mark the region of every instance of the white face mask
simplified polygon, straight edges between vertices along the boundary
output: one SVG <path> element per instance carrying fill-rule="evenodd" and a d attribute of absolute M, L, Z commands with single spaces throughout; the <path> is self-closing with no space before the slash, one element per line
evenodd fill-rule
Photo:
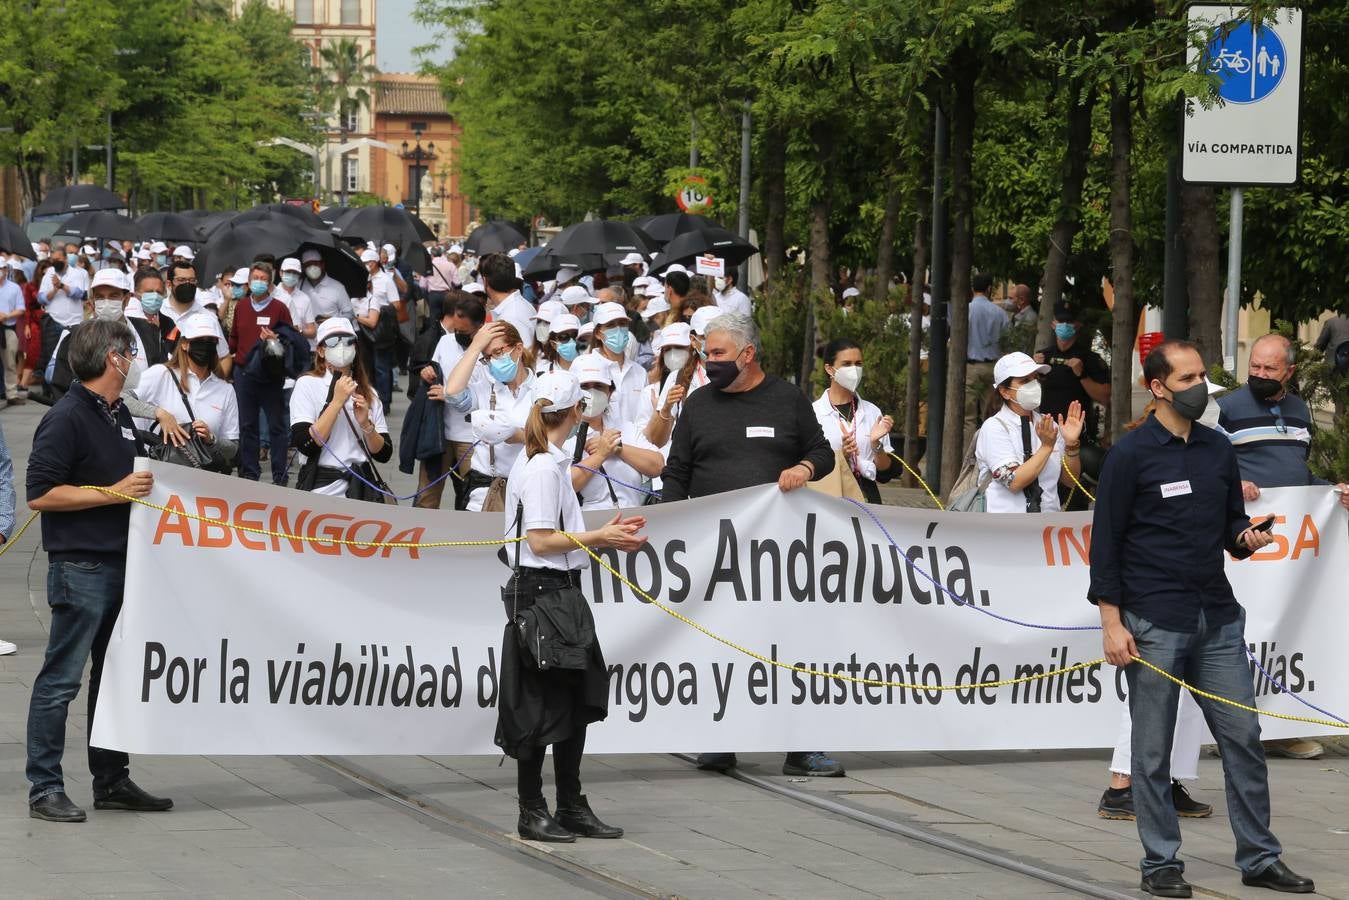
<path fill-rule="evenodd" d="M 718 276 L 713 278 L 714 287 L 717 292 L 725 292 L 727 285 L 727 278 Z"/>
<path fill-rule="evenodd" d="M 551 325 L 547 322 L 540 321 L 536 324 L 535 335 L 537 342 L 545 342 L 549 339 Z"/>
<path fill-rule="evenodd" d="M 1199 423 L 1210 428 L 1217 428 L 1221 412 L 1221 408 L 1215 398 L 1210 396 L 1204 412 L 1198 420 Z"/>
<path fill-rule="evenodd" d="M 123 304 L 121 300 L 115 299 L 95 299 L 93 302 L 94 318 L 107 321 L 119 321 L 123 315 Z"/>
<path fill-rule="evenodd" d="M 603 415 L 608 408 L 609 396 L 603 389 L 592 387 L 587 390 L 587 397 L 583 405 L 583 413 L 589 417 L 598 417 Z"/>
<path fill-rule="evenodd" d="M 1038 409 L 1042 401 L 1042 390 L 1040 382 L 1036 381 L 1024 385 L 1016 390 L 1016 402 L 1029 413 Z"/>
<path fill-rule="evenodd" d="M 323 276 L 323 269 L 318 266 L 310 266 L 305 269 L 305 273 L 311 281 L 317 281 Z"/>
<path fill-rule="evenodd" d="M 863 376 L 863 367 L 859 365 L 839 368 L 835 369 L 834 379 L 838 385 L 851 393 L 855 392 Z"/>
<path fill-rule="evenodd" d="M 330 368 L 345 369 L 353 364 L 357 349 L 355 345 L 351 344 L 329 348 L 325 348 L 325 358 Z"/>
<path fill-rule="evenodd" d="M 682 370 L 688 362 L 690 357 L 690 350 L 683 348 L 676 348 L 663 351 L 663 362 L 668 372 L 678 372 Z"/>

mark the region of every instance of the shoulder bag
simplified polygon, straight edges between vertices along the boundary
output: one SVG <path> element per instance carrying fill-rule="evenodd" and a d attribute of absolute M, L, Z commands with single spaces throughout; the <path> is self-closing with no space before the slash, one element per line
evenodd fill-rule
<path fill-rule="evenodd" d="M 520 541 L 516 541 L 514 575 L 509 586 L 502 588 L 503 601 L 509 600 L 512 611 L 512 627 L 526 662 L 542 672 L 557 669 L 583 670 L 587 667 L 596 636 L 593 614 L 581 590 L 572 584 L 535 593 L 529 606 L 520 609 L 519 584 L 521 579 L 520 558 Z M 516 538 L 522 538 L 523 503 L 517 505 Z M 563 524 L 561 511 L 559 517 L 559 531 Z"/>
<path fill-rule="evenodd" d="M 398 506 L 398 501 L 393 492 L 376 467 L 361 430 L 351 418 L 343 405 L 342 410 L 343 416 L 355 436 L 365 456 L 365 461 L 351 467 L 352 471 L 359 474 L 361 478 L 348 475 L 348 484 L 345 495 L 347 498 Z"/>

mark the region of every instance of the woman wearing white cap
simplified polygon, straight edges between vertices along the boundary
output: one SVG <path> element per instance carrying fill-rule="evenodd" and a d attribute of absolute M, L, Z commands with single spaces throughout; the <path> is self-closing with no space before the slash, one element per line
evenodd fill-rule
<path fill-rule="evenodd" d="M 669 441 L 683 403 L 692 392 L 707 384 L 708 380 L 700 358 L 693 352 L 693 338 L 690 326 L 680 321 L 666 326 L 660 332 L 660 355 L 653 369 L 659 376 L 658 388 L 650 403 L 652 413 L 644 423 L 644 435 L 652 445 L 668 449 Z"/>
<path fill-rule="evenodd" d="M 537 380 L 525 425 L 525 447 L 509 473 L 504 516 L 506 535 L 525 537 L 512 551 L 516 569 L 501 594 L 508 620 L 503 639 L 496 744 L 517 760 L 518 832 L 525 839 L 552 842 L 573 842 L 577 837 L 620 838 L 624 830 L 606 824 L 595 816 L 582 792 L 580 769 L 588 724 L 606 718 L 608 701 L 608 673 L 585 599 L 580 592 L 581 572 L 591 564 L 588 555 L 562 532 L 568 532 L 586 547 L 633 552 L 644 543 L 645 518 L 616 516 L 600 529 L 586 530 L 569 474 L 570 458 L 561 448 L 580 421 L 582 392 L 576 379 L 569 372 L 548 372 Z M 580 668 L 552 668 L 545 672 L 521 645 L 532 621 L 531 608 L 543 602 L 563 607 L 591 626 L 588 646 L 578 650 Z M 557 795 L 556 818 L 550 814 L 543 793 L 542 770 L 547 746 L 552 745 Z"/>
<path fill-rule="evenodd" d="M 138 398 L 170 412 L 209 445 L 213 445 L 220 460 L 233 460 L 237 454 L 237 443 L 240 431 L 237 398 L 231 385 L 217 376 L 222 347 L 228 356 L 228 350 L 217 322 L 209 312 L 199 311 L 183 317 L 177 324 L 179 336 L 173 355 L 168 362 L 148 367 L 134 391 Z"/>
<path fill-rule="evenodd" d="M 1060 510 L 1058 483 L 1070 484 L 1072 480 L 1065 467 L 1075 476 L 1081 472 L 1079 452 L 1085 413 L 1076 401 L 1071 404 L 1067 414 L 1056 422 L 1053 416 L 1035 414 L 1041 400 L 1039 377 L 1050 372 L 1049 366 L 1036 364 L 1027 354 L 1016 352 L 1000 357 L 994 368 L 994 395 L 989 407 L 993 412 L 979 429 L 975 445 L 979 481 L 990 478 L 985 496 L 987 512 L 1051 512 Z"/>
<path fill-rule="evenodd" d="M 830 384 L 814 404 L 815 414 L 834 451 L 842 451 L 844 461 L 850 468 L 867 503 L 878 504 L 882 502 L 877 482 L 878 475 L 887 472 L 893 464 L 889 434 L 893 426 L 892 417 L 883 414 L 875 404 L 860 397 L 858 389 L 863 373 L 863 354 L 858 344 L 845 338 L 838 338 L 826 345 L 822 353 Z"/>
<path fill-rule="evenodd" d="M 575 315 L 563 312 L 558 314 L 549 321 L 546 339 L 535 342 L 539 350 L 536 372 L 540 374 L 556 370 L 569 370 L 581 352 L 577 340 L 581 324 Z"/>
<path fill-rule="evenodd" d="M 348 319 L 336 317 L 325 320 L 317 332 L 318 347 L 315 370 L 297 379 L 290 401 L 291 443 L 305 458 L 296 487 L 330 496 L 368 496 L 372 488 L 350 475 L 354 471 L 373 483 L 373 462 L 386 462 L 391 458 L 393 447 L 382 407 L 357 352 L 355 331 Z"/>
<path fill-rule="evenodd" d="M 476 437 L 467 484 L 469 489 L 467 509 L 471 511 L 495 511 L 505 494 L 507 477 L 523 446 L 525 423 L 533 397 L 534 359 L 515 327 L 508 322 L 495 321 L 479 329 L 472 342 L 446 378 L 443 395 L 447 403 L 457 412 L 471 416 Z M 482 366 L 480 377 L 473 377 L 476 366 Z"/>
<path fill-rule="evenodd" d="M 616 423 L 611 414 L 610 399 L 614 389 L 612 370 L 606 361 L 594 354 L 583 355 L 569 370 L 578 381 L 587 401 L 583 406 L 583 421 L 587 427 L 585 454 L 571 473 L 573 487 L 579 493 L 583 510 L 633 508 L 643 505 L 647 495 L 641 488 L 642 481 L 660 476 L 665 461 L 660 451 L 648 443 L 635 423 Z M 575 459 L 575 438 L 571 438 L 563 448 Z"/>

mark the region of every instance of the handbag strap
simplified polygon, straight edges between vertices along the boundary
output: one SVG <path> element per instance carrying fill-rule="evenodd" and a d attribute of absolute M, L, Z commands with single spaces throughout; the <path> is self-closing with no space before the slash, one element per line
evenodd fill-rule
<path fill-rule="evenodd" d="M 1041 512 L 1041 502 L 1043 490 L 1037 476 L 1024 490 L 1027 512 L 1036 513 Z M 1021 438 L 1025 461 L 1029 459 L 1032 454 L 1030 438 L 1031 434 L 1031 428 L 1030 417 L 1021 417 L 1020 424 Z"/>
<path fill-rule="evenodd" d="M 170 377 L 178 391 L 179 395 L 183 402 L 189 418 L 189 422 L 195 422 L 196 418 L 187 395 L 176 373 L 172 367 L 166 366 Z"/>

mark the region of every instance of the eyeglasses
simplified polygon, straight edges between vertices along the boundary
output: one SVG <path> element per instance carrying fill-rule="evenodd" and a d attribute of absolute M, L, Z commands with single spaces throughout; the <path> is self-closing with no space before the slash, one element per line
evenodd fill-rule
<path fill-rule="evenodd" d="M 489 364 L 494 359 L 502 359 L 510 355 L 514 348 L 509 346 L 502 348 L 494 353 L 483 353 L 480 360 L 485 364 Z"/>
<path fill-rule="evenodd" d="M 1275 428 L 1278 434 L 1288 434 L 1288 429 L 1282 417 L 1281 409 L 1277 403 L 1270 406 L 1269 410 L 1275 417 Z"/>
<path fill-rule="evenodd" d="M 335 348 L 339 346 L 350 346 L 356 344 L 356 337 L 348 335 L 333 335 L 323 341 L 323 346 L 327 348 Z"/>
<path fill-rule="evenodd" d="M 135 359 L 138 355 L 138 348 L 135 344 L 131 344 L 126 351 L 119 351 L 119 355 L 125 356 L 131 359 Z"/>
<path fill-rule="evenodd" d="M 174 285 L 187 284 L 195 285 L 198 283 L 196 278 L 192 277 L 186 278 L 175 278 L 171 281 Z"/>

